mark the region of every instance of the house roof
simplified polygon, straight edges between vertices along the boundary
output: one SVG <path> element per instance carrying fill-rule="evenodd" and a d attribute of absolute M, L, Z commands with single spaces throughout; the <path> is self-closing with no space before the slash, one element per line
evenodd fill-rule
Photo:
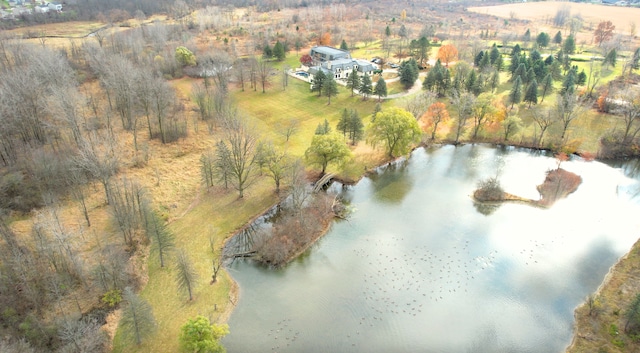
<path fill-rule="evenodd" d="M 348 52 L 335 48 L 327 46 L 316 46 L 311 49 L 312 51 L 328 55 L 341 55 L 348 54 Z"/>

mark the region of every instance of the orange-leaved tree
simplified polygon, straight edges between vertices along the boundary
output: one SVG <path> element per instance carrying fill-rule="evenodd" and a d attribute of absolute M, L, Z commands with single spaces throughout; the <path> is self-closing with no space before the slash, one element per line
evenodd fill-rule
<path fill-rule="evenodd" d="M 456 47 L 452 44 L 448 44 L 441 46 L 437 54 L 437 59 L 440 59 L 441 62 L 445 63 L 445 65 L 447 68 L 449 63 L 456 60 L 458 55 L 458 52 Z"/>
<path fill-rule="evenodd" d="M 439 123 L 443 122 L 443 123 L 449 120 L 449 114 L 444 103 L 439 102 L 435 102 L 429 107 L 427 112 L 427 116 L 429 120 L 427 126 L 431 126 L 432 130 L 431 131 L 431 140 L 435 139 L 437 128 Z"/>
<path fill-rule="evenodd" d="M 326 32 L 322 34 L 320 38 L 320 45 L 331 45 L 331 34 L 328 32 Z"/>
<path fill-rule="evenodd" d="M 615 25 L 610 21 L 601 21 L 598 25 L 594 33 L 594 38 L 599 47 L 603 42 L 610 40 L 613 36 L 613 32 L 615 29 Z"/>

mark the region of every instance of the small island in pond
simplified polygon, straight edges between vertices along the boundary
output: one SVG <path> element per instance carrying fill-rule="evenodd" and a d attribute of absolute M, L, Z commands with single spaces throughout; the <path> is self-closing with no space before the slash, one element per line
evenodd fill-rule
<path fill-rule="evenodd" d="M 544 207 L 549 207 L 558 200 L 567 196 L 575 191 L 582 182 L 582 178 L 574 173 L 561 168 L 557 168 L 552 170 L 547 171 L 545 181 L 536 187 L 540 195 L 540 200 L 529 199 L 510 194 L 503 190 L 497 178 L 490 178 L 479 182 L 478 187 L 474 192 L 473 197 L 477 202 L 496 202 L 513 201 L 524 202 L 535 206 Z"/>

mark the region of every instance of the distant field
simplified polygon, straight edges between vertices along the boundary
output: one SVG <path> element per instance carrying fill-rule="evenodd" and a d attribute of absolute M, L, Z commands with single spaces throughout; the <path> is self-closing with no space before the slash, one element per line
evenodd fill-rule
<path fill-rule="evenodd" d="M 27 33 L 35 33 L 39 35 L 43 34 L 47 36 L 82 37 L 83 37 L 106 25 L 100 22 L 84 21 L 73 21 L 75 22 L 70 22 L 46 24 L 26 27 L 7 31 L 7 33 L 24 36 Z"/>
<path fill-rule="evenodd" d="M 553 19 L 558 8 L 568 6 L 571 10 L 571 15 L 580 14 L 586 23 L 591 23 L 595 24 L 602 21 L 610 20 L 615 23 L 617 27 L 626 33 L 630 23 L 640 21 L 640 8 L 633 8 L 580 3 L 560 2 L 532 2 L 528 3 L 518 3 L 494 6 L 470 7 L 467 11 L 492 15 L 504 18 L 511 18 L 513 13 L 518 20 L 544 21 L 548 18 Z"/>

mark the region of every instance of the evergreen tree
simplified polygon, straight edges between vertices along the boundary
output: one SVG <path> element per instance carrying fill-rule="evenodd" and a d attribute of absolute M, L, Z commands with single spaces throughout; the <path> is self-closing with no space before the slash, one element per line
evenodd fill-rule
<path fill-rule="evenodd" d="M 498 57 L 501 57 L 501 54 L 497 47 L 498 46 L 494 43 L 492 47 L 489 55 L 490 57 L 490 61 L 491 65 L 495 65 L 496 61 L 497 61 Z"/>
<path fill-rule="evenodd" d="M 521 102 L 522 98 L 522 81 L 520 77 L 521 76 L 517 76 L 515 80 L 512 88 L 509 94 L 509 101 L 511 104 L 511 108 L 513 108 L 514 104 L 517 104 Z"/>
<path fill-rule="evenodd" d="M 412 87 L 417 79 L 418 79 L 419 71 L 417 66 L 417 62 L 413 58 L 409 60 L 402 63 L 399 69 L 400 82 L 405 87 L 403 88 L 408 89 Z"/>
<path fill-rule="evenodd" d="M 386 97 L 387 95 L 387 88 L 386 83 L 383 77 L 381 76 L 377 82 L 373 93 L 378 96 L 378 102 L 380 102 L 382 97 Z"/>
<path fill-rule="evenodd" d="M 530 67 L 532 67 L 534 63 L 540 60 L 541 60 L 541 55 L 539 51 L 537 50 L 532 50 L 530 55 L 529 58 L 529 62 L 527 66 Z"/>
<path fill-rule="evenodd" d="M 524 102 L 528 102 L 529 103 L 529 107 L 531 107 L 531 104 L 537 104 L 538 102 L 538 84 L 535 78 L 529 83 L 529 85 L 525 93 L 524 99 Z"/>
<path fill-rule="evenodd" d="M 336 130 L 342 133 L 345 140 L 349 131 L 350 123 L 350 115 L 346 108 L 344 108 L 339 121 L 336 127 Z"/>
<path fill-rule="evenodd" d="M 477 78 L 476 71 L 472 69 L 469 73 L 469 74 L 466 80 L 465 81 L 465 87 L 466 91 L 471 92 L 472 92 L 474 86 L 475 86 Z"/>
<path fill-rule="evenodd" d="M 331 96 L 335 96 L 339 93 L 337 84 L 335 80 L 332 75 L 328 75 L 323 85 L 322 92 L 327 98 L 328 96 L 328 102 L 327 106 L 331 104 Z"/>
<path fill-rule="evenodd" d="M 424 62 L 428 60 L 429 54 L 429 40 L 424 36 L 422 36 L 418 41 L 418 59 L 421 65 L 424 65 Z"/>
<path fill-rule="evenodd" d="M 358 141 L 362 140 L 364 133 L 364 125 L 361 118 L 358 113 L 354 108 L 351 112 L 349 119 L 349 134 L 352 145 L 356 145 Z"/>
<path fill-rule="evenodd" d="M 389 26 L 387 25 L 385 29 L 385 33 L 386 37 L 390 37 L 391 35 L 391 31 Z"/>
<path fill-rule="evenodd" d="M 504 68 L 504 60 L 501 54 L 499 54 L 494 64 L 493 65 L 496 69 L 498 71 L 502 71 Z"/>
<path fill-rule="evenodd" d="M 616 66 L 617 62 L 617 52 L 615 48 L 613 48 L 605 57 L 604 62 L 603 60 L 603 65 L 609 64 L 614 67 Z"/>
<path fill-rule="evenodd" d="M 553 86 L 553 81 L 552 74 L 548 73 L 544 78 L 542 82 L 542 98 L 541 102 L 543 102 L 546 95 L 547 94 L 552 92 Z"/>
<path fill-rule="evenodd" d="M 474 60 L 474 65 L 475 67 L 479 67 L 482 60 L 482 59 L 485 55 L 484 51 L 480 51 L 475 57 Z"/>
<path fill-rule="evenodd" d="M 560 31 L 558 31 L 554 37 L 555 38 L 553 40 L 555 44 L 560 45 L 562 42 L 562 35 Z"/>
<path fill-rule="evenodd" d="M 575 53 L 576 45 L 573 35 L 569 35 L 565 40 L 564 42 L 563 49 L 567 54 L 573 54 Z"/>
<path fill-rule="evenodd" d="M 325 118 L 324 123 L 320 123 L 317 127 L 315 131 L 315 135 L 326 135 L 330 133 L 331 132 L 331 128 L 327 119 L 326 120 Z"/>
<path fill-rule="evenodd" d="M 281 61 L 285 59 L 285 49 L 283 45 L 283 44 L 278 41 L 277 41 L 273 48 L 273 52 L 272 53 L 275 58 L 279 61 Z"/>
<path fill-rule="evenodd" d="M 347 51 L 348 51 L 349 48 L 345 40 L 343 39 L 340 46 L 340 49 Z"/>
<path fill-rule="evenodd" d="M 285 59 L 285 49 L 283 45 L 283 44 L 278 41 L 277 41 L 273 48 L 273 56 L 279 61 L 281 61 Z"/>
<path fill-rule="evenodd" d="M 263 52 L 263 58 L 265 59 L 269 59 L 273 57 L 273 51 L 269 44 L 268 43 L 264 45 Z"/>
<path fill-rule="evenodd" d="M 358 74 L 357 69 L 354 68 L 351 73 L 347 78 L 347 88 L 351 89 L 351 96 L 354 96 L 354 91 L 360 89 L 360 77 Z"/>
<path fill-rule="evenodd" d="M 631 60 L 630 69 L 632 70 L 636 70 L 640 68 L 640 48 L 637 48 L 634 53 Z"/>
<path fill-rule="evenodd" d="M 554 57 L 553 55 L 549 55 L 545 58 L 544 63 L 545 65 L 550 66 L 554 61 Z"/>
<path fill-rule="evenodd" d="M 520 77 L 522 80 L 523 76 L 525 79 L 527 76 L 527 71 L 526 64 L 522 63 L 520 63 L 514 73 L 512 77 Z"/>
<path fill-rule="evenodd" d="M 586 83 L 587 79 L 587 75 L 583 69 L 577 76 L 576 83 L 578 85 L 583 85 Z"/>
<path fill-rule="evenodd" d="M 485 70 L 489 67 L 491 66 L 490 57 L 490 56 L 489 52 L 485 52 L 485 56 L 484 54 L 479 64 L 480 71 L 481 70 Z"/>
<path fill-rule="evenodd" d="M 529 84 L 532 80 L 536 79 L 536 75 L 534 70 L 532 66 L 527 72 L 526 77 L 525 84 Z"/>
<path fill-rule="evenodd" d="M 529 42 L 531 39 L 531 34 L 529 29 L 527 29 L 522 38 L 523 41 L 525 42 Z"/>
<path fill-rule="evenodd" d="M 360 86 L 360 92 L 363 96 L 363 100 L 366 100 L 371 93 L 373 92 L 373 88 L 371 79 L 368 74 L 365 73 L 365 74 L 362 79 L 362 82 Z"/>
<path fill-rule="evenodd" d="M 513 57 L 516 55 L 520 56 L 519 55 L 521 54 L 522 50 L 519 44 L 516 44 L 512 49 L 510 56 Z"/>
<path fill-rule="evenodd" d="M 520 65 L 520 57 L 518 53 L 517 55 L 511 56 L 511 59 L 508 71 L 511 73 L 512 79 L 514 79 L 517 75 L 515 74 L 518 69 Z"/>
<path fill-rule="evenodd" d="M 577 77 L 576 78 L 577 75 L 574 69 L 570 69 L 563 82 L 560 94 L 564 96 L 568 93 L 570 94 L 574 92 L 575 90 L 575 85 Z"/>
<path fill-rule="evenodd" d="M 311 90 L 313 92 L 318 92 L 318 97 L 320 97 L 321 96 L 323 87 L 327 77 L 321 68 L 318 68 L 318 72 L 314 75 Z"/>
<path fill-rule="evenodd" d="M 537 36 L 536 41 L 536 43 L 542 48 L 544 48 L 548 46 L 550 41 L 550 37 L 546 32 L 542 32 Z"/>
<path fill-rule="evenodd" d="M 499 79 L 500 79 L 500 75 L 498 70 L 494 70 L 491 75 L 490 80 L 491 92 L 494 92 L 499 85 L 500 84 Z"/>

